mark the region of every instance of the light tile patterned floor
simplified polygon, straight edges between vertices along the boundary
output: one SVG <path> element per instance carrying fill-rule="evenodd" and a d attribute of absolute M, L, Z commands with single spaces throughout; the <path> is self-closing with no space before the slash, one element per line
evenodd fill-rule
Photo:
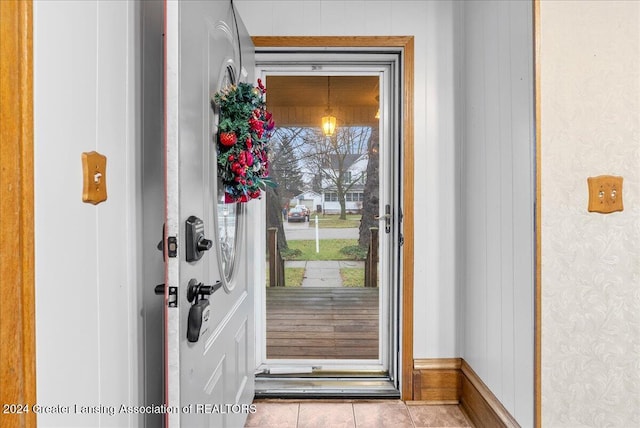
<path fill-rule="evenodd" d="M 341 401 L 335 400 L 309 401 L 300 400 L 263 400 L 254 402 L 257 406 L 257 412 L 249 415 L 245 428 L 252 428 L 409 428 L 451 428 L 474 427 L 457 405 L 418 405 L 414 404 L 406 405 L 403 401 L 395 400 L 361 401 L 345 400 Z"/>

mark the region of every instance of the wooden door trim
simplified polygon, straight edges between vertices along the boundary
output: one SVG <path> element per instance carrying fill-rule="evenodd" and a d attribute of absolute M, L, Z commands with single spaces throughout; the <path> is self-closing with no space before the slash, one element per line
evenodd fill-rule
<path fill-rule="evenodd" d="M 533 0 L 534 51 L 535 117 L 535 131 L 536 135 L 535 148 L 536 179 L 535 208 L 535 288 L 534 298 L 535 302 L 534 315 L 534 408 L 534 423 L 536 427 L 541 427 L 542 407 L 541 375 L 542 345 L 542 317 L 541 250 L 541 232 L 542 228 L 541 217 L 541 169 L 542 165 L 541 154 L 541 77 L 540 54 L 540 0 Z"/>
<path fill-rule="evenodd" d="M 35 339 L 34 228 L 33 134 L 33 7 L 31 1 L 11 0 L 0 2 L 0 118 L 0 229 L 1 254 L 0 261 L 0 385 L 0 404 L 33 405 L 36 401 Z M 30 406 L 28 413 L 1 414 L 0 427 L 36 427 L 36 417 Z"/>
<path fill-rule="evenodd" d="M 355 37 L 331 36 L 306 37 L 290 36 L 257 36 L 252 38 L 255 47 L 389 47 L 402 49 L 403 113 L 402 147 L 403 181 L 403 205 L 404 213 L 403 229 L 404 241 L 402 262 L 404 267 L 402 278 L 402 327 L 401 345 L 402 349 L 401 371 L 402 383 L 402 399 L 408 401 L 413 399 L 413 292 L 414 276 L 413 272 L 414 250 L 414 117 L 414 36 L 377 36 Z"/>

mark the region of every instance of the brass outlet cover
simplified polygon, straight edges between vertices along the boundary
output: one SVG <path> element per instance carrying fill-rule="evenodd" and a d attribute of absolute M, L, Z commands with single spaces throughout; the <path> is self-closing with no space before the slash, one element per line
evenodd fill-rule
<path fill-rule="evenodd" d="M 623 195 L 622 190 L 623 178 L 619 176 L 614 176 L 603 175 L 595 177 L 588 177 L 589 199 L 588 208 L 588 212 L 609 213 L 619 211 L 623 211 Z"/>
<path fill-rule="evenodd" d="M 83 178 L 83 193 L 82 198 L 83 202 L 96 205 L 106 200 L 107 198 L 106 173 L 106 164 L 107 158 L 97 152 L 82 152 Z"/>

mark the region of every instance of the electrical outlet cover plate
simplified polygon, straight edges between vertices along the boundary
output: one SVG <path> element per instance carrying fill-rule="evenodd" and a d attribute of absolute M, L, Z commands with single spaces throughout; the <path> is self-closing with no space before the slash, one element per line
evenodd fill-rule
<path fill-rule="evenodd" d="M 610 213 L 623 210 L 622 188 L 623 178 L 619 176 L 614 176 L 603 175 L 595 177 L 588 177 L 589 199 L 588 212 Z"/>

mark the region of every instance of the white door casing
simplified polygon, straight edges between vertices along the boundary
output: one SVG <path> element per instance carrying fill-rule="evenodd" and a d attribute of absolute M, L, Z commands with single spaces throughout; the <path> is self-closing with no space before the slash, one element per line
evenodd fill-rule
<path fill-rule="evenodd" d="M 235 263 L 232 275 L 228 278 L 221 272 L 219 260 L 221 256 L 219 244 L 215 134 L 216 118 L 211 107 L 211 96 L 231 79 L 244 80 L 253 73 L 253 46 L 246 30 L 227 1 L 197 1 L 181 2 L 166 0 L 165 5 L 165 238 L 165 404 L 170 411 L 165 416 L 165 427 L 230 427 L 243 425 L 253 398 L 254 339 L 253 290 L 249 288 L 246 236 L 242 231 L 246 226 L 246 209 L 237 209 L 237 232 Z M 213 241 L 213 247 L 197 261 L 186 261 L 185 223 L 191 215 L 203 220 L 205 237 Z M 191 343 L 187 338 L 188 315 L 193 302 L 208 298 L 209 304 L 205 310 L 198 340 Z M 211 296 L 198 296 L 190 303 L 187 298 L 188 284 L 193 281 L 207 285 L 222 284 Z M 177 248 L 171 245 L 174 238 Z"/>

